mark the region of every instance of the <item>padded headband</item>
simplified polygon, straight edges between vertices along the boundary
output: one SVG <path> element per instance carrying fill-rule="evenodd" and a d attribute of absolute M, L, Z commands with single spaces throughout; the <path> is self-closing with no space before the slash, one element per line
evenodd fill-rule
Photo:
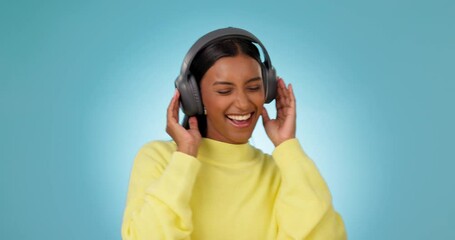
<path fill-rule="evenodd" d="M 267 69 L 270 69 L 272 65 L 271 61 L 266 49 L 263 45 L 259 39 L 249 32 L 245 30 L 237 28 L 230 27 L 226 28 L 215 30 L 205 35 L 196 41 L 190 49 L 184 59 L 181 69 L 180 76 L 187 76 L 189 73 L 189 69 L 191 65 L 194 58 L 201 49 L 213 42 L 225 39 L 232 38 L 239 38 L 251 41 L 260 45 L 261 48 L 264 55 L 264 64 Z"/>

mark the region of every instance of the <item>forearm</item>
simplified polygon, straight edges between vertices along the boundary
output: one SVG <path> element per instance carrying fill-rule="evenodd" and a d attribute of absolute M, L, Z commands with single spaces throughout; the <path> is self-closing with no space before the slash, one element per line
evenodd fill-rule
<path fill-rule="evenodd" d="M 305 153 L 301 147 L 297 139 L 291 139 L 278 146 L 274 151 L 273 156 L 280 170 L 282 182 L 275 206 L 275 212 L 280 231 L 278 239 L 285 239 L 291 237 L 297 239 L 321 239 L 318 229 L 325 228 L 331 228 L 344 233 L 344 226 L 340 217 L 333 209 L 331 195 L 327 185 L 312 161 Z M 338 238 L 327 238 L 329 239 L 344 239 Z"/>
<path fill-rule="evenodd" d="M 138 239 L 188 239 L 192 231 L 191 209 L 189 207 L 189 201 L 191 197 L 192 187 L 200 165 L 197 159 L 188 155 L 178 152 L 174 152 L 169 163 L 158 178 L 147 180 L 146 177 L 132 174 L 132 178 L 130 182 L 130 190 L 126 207 L 122 229 L 122 237 L 129 240 Z M 134 166 L 140 172 L 144 172 L 146 166 Z M 139 163 L 144 161 L 139 160 Z"/>

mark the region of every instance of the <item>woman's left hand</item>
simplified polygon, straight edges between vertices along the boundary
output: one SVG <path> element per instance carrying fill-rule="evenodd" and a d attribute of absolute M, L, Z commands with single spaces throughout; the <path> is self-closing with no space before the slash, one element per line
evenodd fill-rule
<path fill-rule="evenodd" d="M 263 107 L 262 116 L 264 127 L 266 132 L 268 136 L 276 147 L 283 142 L 289 139 L 295 138 L 296 126 L 296 104 L 295 97 L 293 91 L 292 85 L 290 83 L 287 88 L 282 78 L 277 78 L 277 96 L 275 101 L 277 114 L 276 119 L 270 119 L 270 118 L 265 107 Z"/>

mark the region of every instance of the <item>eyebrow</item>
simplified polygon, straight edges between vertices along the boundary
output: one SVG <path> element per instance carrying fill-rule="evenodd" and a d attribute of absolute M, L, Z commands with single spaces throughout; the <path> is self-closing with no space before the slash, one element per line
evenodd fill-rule
<path fill-rule="evenodd" d="M 235 85 L 231 82 L 225 81 L 216 81 L 211 85 L 215 86 L 213 85 Z M 247 85 L 248 83 L 261 80 L 261 77 L 255 77 L 253 78 L 252 78 L 247 81 L 246 82 Z"/>

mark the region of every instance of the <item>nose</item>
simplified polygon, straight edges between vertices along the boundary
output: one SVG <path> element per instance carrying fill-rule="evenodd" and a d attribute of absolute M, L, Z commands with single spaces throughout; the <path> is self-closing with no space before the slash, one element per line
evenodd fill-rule
<path fill-rule="evenodd" d="M 248 94 L 244 91 L 239 91 L 237 95 L 236 94 L 235 105 L 239 110 L 248 110 L 249 105 L 250 101 Z"/>

